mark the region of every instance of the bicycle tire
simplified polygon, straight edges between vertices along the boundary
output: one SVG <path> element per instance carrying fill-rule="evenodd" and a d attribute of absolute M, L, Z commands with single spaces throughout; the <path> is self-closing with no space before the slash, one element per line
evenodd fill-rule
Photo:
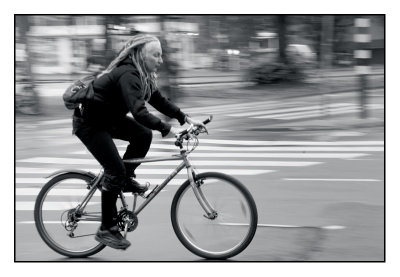
<path fill-rule="evenodd" d="M 252 196 L 248 190 L 240 181 L 226 174 L 215 172 L 207 172 L 196 175 L 195 180 L 196 184 L 202 180 L 203 184 L 199 186 L 207 199 L 217 212 L 218 216 L 214 219 L 209 219 L 204 216 L 205 212 L 201 207 L 192 190 L 189 180 L 185 181 L 178 189 L 173 199 L 171 207 L 171 220 L 174 231 L 181 243 L 191 252 L 203 258 L 223 260 L 237 255 L 243 251 L 251 242 L 254 237 L 257 227 L 258 217 L 256 205 Z M 228 221 L 236 217 L 237 222 L 230 222 Z M 237 234 L 238 238 L 234 238 Z M 225 244 L 228 246 L 221 246 Z"/>
<path fill-rule="evenodd" d="M 76 242 L 71 240 L 78 238 L 78 237 L 70 237 L 69 242 L 75 243 L 77 249 L 70 249 L 61 242 L 61 240 L 68 241 L 68 232 L 62 225 L 62 218 L 68 210 L 64 207 L 66 202 L 59 202 L 59 200 L 63 200 L 65 196 L 60 193 L 61 190 L 70 193 L 70 196 L 85 197 L 84 191 L 81 196 L 77 195 L 83 190 L 76 186 L 86 186 L 86 191 L 89 192 L 88 185 L 93 181 L 93 177 L 88 174 L 74 173 L 65 173 L 56 176 L 51 179 L 45 184 L 36 198 L 34 210 L 34 217 L 36 228 L 40 236 L 47 245 L 56 252 L 62 255 L 75 258 L 86 257 L 93 255 L 105 248 L 106 246 L 94 240 L 94 237 L 87 238 L 93 234 L 82 236 L 86 238 L 80 239 Z M 90 231 L 94 231 L 97 226 L 95 221 L 95 224 L 87 224 L 85 226 L 92 225 Z M 83 221 L 82 224 L 78 223 L 78 228 L 85 229 Z M 71 188 L 70 182 L 74 181 L 74 188 Z M 93 207 L 93 201 L 87 207 Z M 61 220 L 58 221 L 57 216 L 61 215 Z M 76 195 L 72 195 L 76 191 L 80 192 Z M 54 222 L 46 220 L 49 219 L 54 219 Z M 101 208 L 98 212 L 101 217 Z M 57 188 L 59 184 L 62 188 Z M 96 209 L 100 208 L 96 204 Z M 71 203 L 74 204 L 71 197 Z M 64 199 L 69 200 L 69 197 Z M 88 201 L 93 200 L 93 198 Z"/>

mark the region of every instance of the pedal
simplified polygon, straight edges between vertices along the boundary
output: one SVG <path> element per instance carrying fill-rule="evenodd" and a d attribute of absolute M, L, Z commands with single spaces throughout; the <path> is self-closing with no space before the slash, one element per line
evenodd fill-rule
<path fill-rule="evenodd" d="M 145 184 L 147 188 L 147 190 L 141 193 L 138 193 L 138 195 L 144 198 L 148 198 L 146 197 L 153 191 L 149 192 L 149 188 L 151 184 L 148 182 L 145 183 Z"/>
<path fill-rule="evenodd" d="M 160 185 L 156 185 L 151 191 L 147 190 L 147 191 L 141 194 L 142 197 L 146 199 L 156 191 L 156 190 L 159 186 Z"/>

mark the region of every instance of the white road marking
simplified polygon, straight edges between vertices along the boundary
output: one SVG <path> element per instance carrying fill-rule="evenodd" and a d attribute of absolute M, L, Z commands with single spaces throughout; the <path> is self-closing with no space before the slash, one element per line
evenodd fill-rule
<path fill-rule="evenodd" d="M 353 152 L 366 151 L 385 151 L 384 147 L 372 146 L 346 146 L 336 145 L 326 146 L 322 147 L 322 146 L 305 145 L 300 147 L 296 145 L 287 145 L 278 147 L 274 146 L 258 147 L 239 146 L 235 147 L 227 146 L 218 146 L 200 145 L 193 154 L 200 153 L 208 153 L 204 151 L 236 152 L 261 152 L 280 151 L 284 152 L 297 151 L 313 151 L 340 152 L 340 151 L 344 152 L 349 151 Z M 149 154 L 157 152 L 156 149 L 173 150 L 170 152 L 163 152 L 163 154 L 178 154 L 179 152 L 176 146 L 169 144 L 152 144 L 149 151 Z M 73 154 L 91 154 L 86 150 L 81 150 L 70 153 Z M 116 146 L 122 151 L 126 150 L 127 145 L 122 145 L 120 144 Z M 333 133 L 328 135 L 333 135 L 340 136 L 347 135 L 347 133 Z M 351 132 L 349 135 L 353 135 Z"/>
<path fill-rule="evenodd" d="M 252 117 L 250 118 L 267 119 L 293 119 L 310 117 L 315 116 L 320 116 L 326 113 L 331 113 L 336 114 L 342 111 L 348 111 L 353 112 L 357 110 L 357 106 L 347 106 L 343 107 L 326 107 L 324 110 L 321 106 L 317 109 L 298 112 L 284 113 L 280 113 L 261 116 Z"/>
<path fill-rule="evenodd" d="M 15 184 L 44 184 L 48 182 L 48 179 L 42 178 L 16 178 L 15 182 L 17 183 Z M 135 179 L 140 183 L 143 183 L 148 182 L 151 184 L 160 184 L 166 179 L 152 179 L 148 178 L 144 179 L 140 178 Z M 187 179 L 180 179 L 174 178 L 167 184 L 172 185 L 181 185 Z M 68 184 L 83 184 L 83 182 L 78 180 L 68 180 L 67 182 L 63 182 L 63 184 L 67 185 Z"/>
<path fill-rule="evenodd" d="M 89 192 L 88 191 L 87 189 L 79 189 L 67 188 L 65 189 L 53 189 L 46 195 L 51 196 L 81 196 Z M 19 196 L 37 196 L 42 188 L 17 188 L 16 191 L 16 195 Z M 95 196 L 99 196 L 101 195 L 100 191 L 96 191 L 94 195 Z"/>
<path fill-rule="evenodd" d="M 326 178 L 283 178 L 283 180 L 290 181 L 323 181 L 342 182 L 379 182 L 382 180 L 374 179 L 344 179 Z"/>
<path fill-rule="evenodd" d="M 98 221 L 80 221 L 79 224 L 98 224 L 102 221 L 100 220 Z M 61 221 L 43 221 L 44 224 L 61 224 Z M 35 222 L 33 221 L 20 221 L 15 223 L 19 224 L 35 224 Z"/>
<path fill-rule="evenodd" d="M 49 201 L 45 203 L 45 208 L 44 206 L 43 210 L 53 211 L 60 210 L 65 210 L 70 209 L 76 207 L 70 202 L 60 202 L 62 201 L 56 202 L 51 202 Z M 16 201 L 15 205 L 15 209 L 18 211 L 33 211 L 34 209 L 35 202 L 33 201 Z M 90 202 L 87 205 L 95 206 L 93 205 L 99 205 L 100 208 L 100 202 Z"/>
<path fill-rule="evenodd" d="M 303 153 L 192 153 L 190 158 L 217 158 L 215 157 L 222 158 L 305 158 L 303 159 L 310 158 L 338 158 L 347 159 L 361 157 L 366 156 L 369 154 L 355 153 L 311 153 L 303 152 L 304 150 L 296 150 Z M 168 156 L 168 154 L 164 152 L 149 152 L 147 156 L 148 157 Z M 122 155 L 125 151 L 121 151 L 120 154 Z M 378 149 L 373 151 L 379 151 Z M 317 149 L 313 151 L 318 151 Z"/>
<path fill-rule="evenodd" d="M 271 106 L 277 107 L 275 106 L 280 103 L 274 101 L 265 101 L 261 102 L 242 103 L 234 104 L 218 105 L 206 107 L 190 108 L 184 110 L 188 113 L 202 113 L 204 114 L 225 111 L 230 110 L 228 111 L 237 110 L 242 110 L 260 108 L 264 109 Z"/>
<path fill-rule="evenodd" d="M 344 229 L 347 227 L 338 225 L 320 226 L 309 226 L 293 225 L 289 225 L 269 224 L 257 224 L 258 227 L 263 227 L 282 228 L 315 228 L 320 229 L 339 230 Z M 220 225 L 233 226 L 247 226 L 250 224 L 244 223 L 219 223 Z"/>
<path fill-rule="evenodd" d="M 44 184 L 48 182 L 50 180 L 46 178 L 38 178 L 32 177 L 34 178 L 15 178 L 15 182 L 18 184 Z M 63 184 L 84 184 L 85 182 L 81 180 L 75 179 L 69 179 L 68 181 L 64 181 Z"/>
<path fill-rule="evenodd" d="M 261 227 L 284 228 L 314 228 L 318 229 L 335 230 L 342 230 L 346 228 L 345 226 L 338 225 L 318 226 L 304 226 L 298 225 L 300 226 L 294 225 L 288 225 L 268 224 L 259 224 L 256 226 Z M 220 223 L 220 225 L 233 226 L 248 226 L 248 224 L 228 223 Z M 82 224 L 99 224 L 100 221 L 83 221 L 79 223 Z M 19 224 L 35 224 L 35 222 L 33 221 L 20 221 L 15 223 Z M 44 221 L 45 224 L 60 224 L 60 221 Z"/>
<path fill-rule="evenodd" d="M 240 147 L 224 146 L 214 146 L 202 145 L 198 147 L 199 152 L 206 151 L 226 151 L 247 152 L 245 151 L 252 152 L 285 151 L 351 151 L 349 150 L 356 151 L 369 151 L 369 148 L 373 151 L 377 149 L 383 150 L 383 148 L 370 147 L 372 146 L 367 148 L 363 146 L 359 147 L 360 146 L 355 146 L 339 147 L 336 145 L 332 145 L 328 147 L 315 147 L 314 145 L 308 146 L 299 147 L 296 145 L 287 145 L 279 147 L 274 146 L 258 147 L 238 146 Z M 158 144 L 153 144 L 150 150 L 155 149 L 172 149 L 176 150 L 176 147 L 174 145 Z"/>
<path fill-rule="evenodd" d="M 322 115 L 327 114 L 332 114 L 336 115 L 340 114 L 353 113 L 359 112 L 359 107 L 356 106 L 352 108 L 344 108 L 346 107 L 340 108 L 327 108 L 326 110 L 310 112 L 307 112 L 295 114 L 286 114 L 288 115 L 277 116 L 276 119 L 286 120 L 290 120 L 302 118 L 306 118 L 319 117 Z M 380 109 L 382 108 L 377 106 L 373 106 L 368 108 L 371 110 L 372 109 Z M 272 118 L 270 117 L 256 117 L 259 118 Z"/>
<path fill-rule="evenodd" d="M 245 175 L 256 175 L 274 172 L 273 170 L 269 170 L 247 169 L 236 169 L 214 168 L 202 168 L 201 170 L 202 172 L 215 171 L 221 172 L 226 174 Z M 60 169 L 53 168 L 34 168 L 16 167 L 16 174 L 50 174 Z M 139 175 L 143 174 L 144 175 L 157 174 L 155 175 L 164 174 L 171 174 L 173 169 L 144 169 L 140 167 L 136 170 L 136 174 Z M 99 173 L 100 167 L 98 168 L 90 168 L 82 169 L 85 171 L 90 171 L 94 173 Z M 183 170 L 177 174 L 180 175 L 187 175 L 186 171 Z"/>
<path fill-rule="evenodd" d="M 67 118 L 69 119 L 64 119 L 52 120 L 40 121 L 36 123 L 39 125 L 47 125 L 60 124 L 71 123 L 72 125 L 72 118 Z M 72 126 L 71 129 L 72 131 Z"/>
<path fill-rule="evenodd" d="M 204 87 L 219 86 L 217 87 L 224 86 L 232 86 L 236 87 L 247 86 L 254 84 L 252 82 L 234 81 L 232 82 L 215 83 L 211 83 L 193 84 L 179 84 L 179 87 Z"/>
<path fill-rule="evenodd" d="M 202 158 L 206 157 L 213 158 L 217 157 L 221 157 L 252 158 L 299 158 L 306 159 L 313 158 L 311 159 L 317 158 L 328 159 L 326 158 L 345 159 L 353 159 L 367 156 L 370 154 L 358 153 L 311 153 L 304 152 L 300 153 L 195 153 L 191 154 L 191 157 L 196 158 Z M 163 152 L 149 152 L 146 157 L 166 157 L 171 155 L 171 153 Z M 82 152 L 74 152 L 74 154 L 82 155 L 88 153 Z M 121 156 L 124 154 L 124 151 L 118 151 Z M 18 160 L 23 162 L 23 160 Z"/>
<path fill-rule="evenodd" d="M 201 146 L 199 146 L 199 150 L 205 143 L 215 144 L 234 145 L 256 146 L 281 145 L 287 146 L 292 145 L 302 145 L 323 146 L 330 146 L 359 145 L 357 146 L 366 145 L 384 145 L 384 141 L 264 141 L 242 140 L 227 140 L 205 139 L 201 139 Z M 166 139 L 163 141 L 169 141 L 174 142 L 176 139 Z"/>
<path fill-rule="evenodd" d="M 322 162 L 308 162 L 298 161 L 294 162 L 290 161 L 263 161 L 265 160 L 257 161 L 243 161 L 221 160 L 222 161 L 214 160 L 204 160 L 194 161 L 193 159 L 193 164 L 197 166 L 199 165 L 214 166 L 309 166 L 319 164 Z M 17 162 L 33 163 L 56 164 L 72 164 L 76 165 L 83 164 L 98 164 L 97 160 L 91 159 L 74 159 L 66 158 L 44 157 L 34 157 L 36 158 L 31 158 L 19 160 Z M 144 163 L 140 166 L 153 165 L 178 165 L 181 161 L 165 161 L 159 162 Z"/>
<path fill-rule="evenodd" d="M 291 108 L 277 109 L 270 110 L 256 111 L 248 112 L 229 115 L 227 116 L 238 117 L 251 117 L 261 115 L 265 116 L 266 119 L 268 115 L 271 115 L 271 118 L 275 116 L 282 116 L 286 114 L 291 114 L 291 112 L 307 111 L 318 110 L 322 110 L 322 107 L 319 105 L 312 105 L 314 106 L 300 107 Z M 332 108 L 340 107 L 355 106 L 352 104 L 342 103 L 338 103 L 336 104 L 332 104 L 326 107 L 327 109 Z M 263 117 L 254 117 L 257 118 L 265 118 Z M 292 113 L 295 114 L 297 113 Z"/>
<path fill-rule="evenodd" d="M 327 146 L 323 147 L 319 146 L 304 146 L 300 147 L 296 146 L 284 146 L 278 147 L 274 146 L 264 147 L 231 147 L 227 146 L 223 147 L 217 146 L 200 146 L 197 151 L 194 152 L 190 155 L 201 153 L 207 154 L 208 152 L 203 151 L 219 151 L 230 152 L 234 151 L 239 152 L 259 152 L 280 151 L 284 152 L 297 151 L 315 151 L 322 152 L 320 151 L 333 152 L 354 152 L 367 151 L 365 152 L 374 151 L 384 151 L 384 147 L 376 146 L 335 146 Z M 176 147 L 172 145 L 160 144 L 153 144 L 150 149 L 149 154 L 153 153 L 157 153 L 154 149 L 159 149 L 176 150 L 173 152 L 162 152 L 168 154 L 175 153 L 179 153 Z M 89 154 L 89 152 L 85 150 L 73 152 L 73 154 Z M 117 147 L 124 151 L 125 151 L 126 145 Z"/>
<path fill-rule="evenodd" d="M 301 115 L 287 116 L 278 117 L 275 119 L 284 120 L 290 120 L 304 118 L 308 118 L 319 117 L 324 114 L 332 114 L 339 115 L 337 114 L 355 113 L 359 111 L 356 109 L 336 109 L 338 110 L 333 110 L 325 111 L 324 113 L 318 112 L 314 112 Z"/>
<path fill-rule="evenodd" d="M 48 194 L 48 196 L 80 196 L 85 195 L 89 191 L 86 189 L 66 188 L 64 189 L 52 189 Z M 37 196 L 42 188 L 17 188 L 16 191 L 16 196 Z M 94 197 L 100 197 L 101 195 L 100 191 L 96 191 L 94 195 Z M 131 195 L 131 193 L 124 193 L 124 195 L 128 195 L 127 196 Z M 160 191 L 162 192 L 167 191 L 164 189 Z M 23 201 L 16 201 L 19 202 L 25 202 Z"/>
<path fill-rule="evenodd" d="M 332 132 L 328 133 L 328 136 L 339 137 L 346 137 L 344 136 L 351 137 L 362 136 L 366 134 L 362 132 L 346 131 L 334 131 L 336 132 Z"/>

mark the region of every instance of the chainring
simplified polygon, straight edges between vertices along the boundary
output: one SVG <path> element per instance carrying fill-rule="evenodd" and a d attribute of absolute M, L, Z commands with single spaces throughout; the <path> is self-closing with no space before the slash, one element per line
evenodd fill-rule
<path fill-rule="evenodd" d="M 127 231 L 130 232 L 134 231 L 137 228 L 138 224 L 138 219 L 136 215 L 131 211 L 127 210 L 122 210 L 124 211 L 119 212 L 117 220 L 118 220 L 118 223 L 117 223 L 120 230 L 120 231 L 124 231 L 125 229 L 125 225 L 128 224 L 127 227 Z"/>

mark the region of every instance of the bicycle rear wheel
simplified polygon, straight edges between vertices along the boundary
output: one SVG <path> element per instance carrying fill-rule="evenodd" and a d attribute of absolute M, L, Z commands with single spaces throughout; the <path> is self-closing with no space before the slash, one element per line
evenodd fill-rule
<path fill-rule="evenodd" d="M 80 211 L 76 210 L 82 202 L 89 194 L 93 178 L 90 174 L 70 173 L 65 173 L 52 178 L 41 190 L 36 200 L 34 212 L 35 224 L 40 236 L 49 247 L 60 254 L 69 257 L 86 257 L 98 253 L 106 246 L 94 240 L 94 236 L 101 222 L 101 195 L 100 190 L 96 188 L 93 195 L 89 197 L 86 206 Z"/>
<path fill-rule="evenodd" d="M 258 219 L 257 210 L 254 200 L 249 191 L 237 180 L 230 176 L 220 173 L 209 172 L 198 174 L 195 181 L 198 186 L 199 193 L 203 195 L 215 212 L 213 217 L 207 217 L 205 212 L 199 202 L 188 180 L 179 188 L 174 197 L 171 210 L 171 217 L 173 228 L 178 238 L 187 249 L 199 256 L 210 259 L 226 259 L 234 256 L 242 252 L 251 242 L 256 232 Z"/>

